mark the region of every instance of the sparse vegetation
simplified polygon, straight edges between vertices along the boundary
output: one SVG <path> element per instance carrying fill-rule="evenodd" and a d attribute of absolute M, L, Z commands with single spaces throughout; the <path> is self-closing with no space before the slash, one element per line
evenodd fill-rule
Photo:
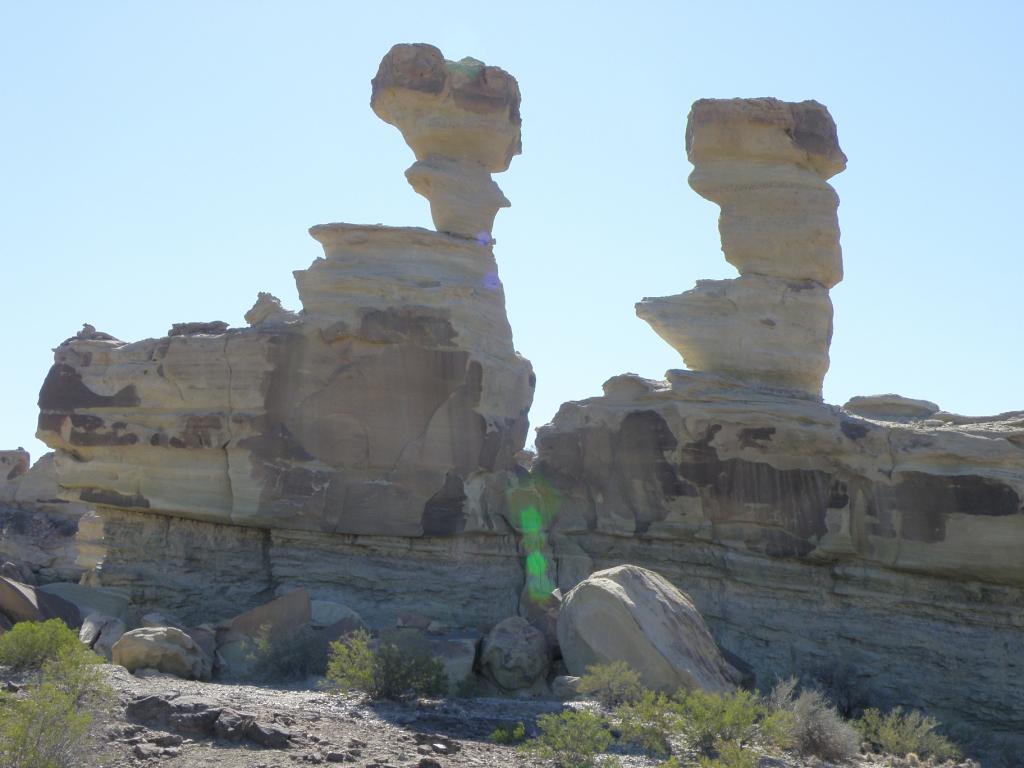
<path fill-rule="evenodd" d="M 78 657 L 83 661 L 99 659 L 81 644 L 76 633 L 68 628 L 61 619 L 52 619 L 45 622 L 18 622 L 12 629 L 0 636 L 0 665 L 12 667 L 16 672 L 41 669 L 45 662 L 55 659 L 62 654 L 69 654 L 69 659 Z"/>
<path fill-rule="evenodd" d="M 606 707 L 611 708 L 640 699 L 644 693 L 644 689 L 640 682 L 639 674 L 623 661 L 616 661 L 609 664 L 590 665 L 578 683 L 578 690 L 581 695 L 594 698 Z"/>
<path fill-rule="evenodd" d="M 742 744 L 750 741 L 756 732 L 755 725 L 765 713 L 765 708 L 754 694 L 742 690 L 726 695 L 719 695 L 698 689 L 677 692 L 675 699 L 679 706 L 681 732 L 691 746 L 707 754 L 719 743 L 738 742 Z"/>
<path fill-rule="evenodd" d="M 553 761 L 560 768 L 596 768 L 600 766 L 608 768 L 618 762 L 613 758 L 599 759 L 600 755 L 612 744 L 613 737 L 603 717 L 596 713 L 585 710 L 567 710 L 559 714 L 542 715 L 538 719 L 539 735 L 521 745 L 520 750 L 541 759 Z"/>
<path fill-rule="evenodd" d="M 252 665 L 252 674 L 255 679 L 267 682 L 285 681 L 301 679 L 314 675 L 323 675 L 327 666 L 328 644 L 310 627 L 304 626 L 292 631 L 274 634 L 270 625 L 263 625 L 250 645 L 248 657 Z"/>
<path fill-rule="evenodd" d="M 0 692 L 0 768 L 66 768 L 80 764 L 81 754 L 92 719 L 91 711 L 105 707 L 113 695 L 103 679 L 99 666 L 102 660 L 83 646 L 75 633 L 57 619 L 42 623 L 21 622 L 0 638 L 0 662 L 24 672 L 32 672 L 35 678 L 26 695 L 18 696 Z"/>
<path fill-rule="evenodd" d="M 788 736 L 791 746 L 800 754 L 832 761 L 848 760 L 858 753 L 860 741 L 857 732 L 838 712 L 819 691 L 809 690 L 796 694 L 796 679 L 790 679 L 777 684 L 768 698 L 768 705 L 778 717 L 777 721 L 771 723 L 770 728 L 776 732 L 775 738 L 781 740 Z"/>
<path fill-rule="evenodd" d="M 525 728 L 524 723 L 520 722 L 513 726 L 506 726 L 497 728 L 490 734 L 489 739 L 492 743 L 508 745 L 511 744 L 517 744 L 525 740 Z"/>
<path fill-rule="evenodd" d="M 960 750 L 951 741 L 936 731 L 939 726 L 938 721 L 915 710 L 907 712 L 898 707 L 883 715 L 878 709 L 867 709 L 856 726 L 865 741 L 871 743 L 876 749 L 902 757 L 912 753 L 918 756 L 942 760 L 960 757 Z"/>
<path fill-rule="evenodd" d="M 715 748 L 716 757 L 699 757 L 700 768 L 757 768 L 757 755 L 745 749 L 741 743 L 737 741 L 718 742 Z"/>
<path fill-rule="evenodd" d="M 639 700 L 621 705 L 615 712 L 623 740 L 637 745 L 649 755 L 666 758 L 671 752 L 670 736 L 679 730 L 680 713 L 677 704 L 663 694 L 646 691 Z"/>
<path fill-rule="evenodd" d="M 364 691 L 371 699 L 400 699 L 419 695 L 438 696 L 447 693 L 448 684 L 443 665 L 431 656 L 426 644 L 416 632 L 397 631 L 381 638 L 376 648 L 372 648 L 372 640 L 367 632 L 360 630 L 342 640 L 331 643 L 326 676 L 330 683 L 341 689 Z"/>

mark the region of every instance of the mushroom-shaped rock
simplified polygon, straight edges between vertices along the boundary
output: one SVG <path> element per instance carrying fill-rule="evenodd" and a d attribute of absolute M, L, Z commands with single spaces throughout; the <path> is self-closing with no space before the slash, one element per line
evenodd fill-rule
<path fill-rule="evenodd" d="M 699 613 L 687 596 L 658 574 L 637 566 L 623 565 L 594 573 L 571 590 L 565 598 L 558 620 L 558 639 L 566 665 L 571 675 L 583 675 L 591 665 L 623 661 L 639 673 L 643 685 L 651 689 L 672 692 L 680 688 L 725 692 L 734 689 L 739 674 L 725 661 Z"/>
<path fill-rule="evenodd" d="M 839 147 L 835 123 L 825 107 L 814 101 L 791 103 L 769 98 L 696 101 L 690 111 L 686 136 L 686 150 L 694 168 L 688 182 L 697 193 L 721 206 L 719 225 L 724 258 L 741 272 L 738 280 L 699 281 L 696 288 L 680 295 L 645 299 L 636 306 L 637 314 L 682 355 L 690 369 L 731 376 L 749 384 L 798 391 L 820 397 L 823 378 L 828 369 L 833 313 L 827 291 L 843 278 L 837 209 L 839 198 L 826 180 L 845 169 L 846 158 Z"/>
<path fill-rule="evenodd" d="M 501 69 L 468 57 L 456 62 L 446 60 L 436 47 L 424 44 L 398 44 L 384 58 L 372 83 L 371 105 L 378 117 L 398 128 L 418 160 L 405 174 L 415 190 L 430 200 L 432 217 L 438 230 L 490 242 L 493 221 L 498 209 L 510 205 L 489 174 L 506 170 L 513 156 L 521 152 L 520 92 L 515 78 Z"/>
<path fill-rule="evenodd" d="M 529 688 L 545 674 L 550 662 L 546 640 L 542 633 L 521 617 L 510 617 L 497 624 L 483 641 L 481 653 L 481 669 L 504 690 L 516 690 Z"/>
<path fill-rule="evenodd" d="M 186 679 L 208 679 L 212 671 L 212 661 L 188 634 L 174 627 L 144 627 L 124 633 L 112 648 L 113 663 L 123 666 L 132 672 L 145 668 L 154 669 Z"/>

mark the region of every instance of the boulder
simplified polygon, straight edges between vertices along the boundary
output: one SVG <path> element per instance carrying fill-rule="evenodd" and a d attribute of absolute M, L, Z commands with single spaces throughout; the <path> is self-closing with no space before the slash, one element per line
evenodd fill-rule
<path fill-rule="evenodd" d="M 558 636 L 565 664 L 572 675 L 583 675 L 590 665 L 623 661 L 639 673 L 643 686 L 671 693 L 680 688 L 689 689 L 698 688 L 717 693 L 734 689 L 737 674 L 723 657 L 699 613 L 687 596 L 658 574 L 638 566 L 624 565 L 594 573 L 575 587 L 566 595 L 558 621 Z"/>
<path fill-rule="evenodd" d="M 521 617 L 509 617 L 494 627 L 484 640 L 481 650 L 481 668 L 486 675 L 504 690 L 510 691 L 530 688 L 542 678 L 551 664 L 545 635 Z"/>
<path fill-rule="evenodd" d="M 126 590 L 101 587 L 92 587 L 74 583 L 58 582 L 44 585 L 37 589 L 51 595 L 55 595 L 75 605 L 83 616 L 93 613 L 98 613 L 124 620 L 128 617 L 129 596 Z"/>
<path fill-rule="evenodd" d="M 122 666 L 133 672 L 141 668 L 150 668 L 188 679 L 208 679 L 212 671 L 212 661 L 192 638 L 182 630 L 171 627 L 145 627 L 126 632 L 112 647 L 113 662 Z"/>
<path fill-rule="evenodd" d="M 311 603 L 308 592 L 304 589 L 297 589 L 270 602 L 245 612 L 224 623 L 222 627 L 234 633 L 251 637 L 255 637 L 267 628 L 272 636 L 290 633 L 311 621 Z"/>
<path fill-rule="evenodd" d="M 350 622 L 355 629 L 363 624 L 361 617 L 356 611 L 343 604 L 324 600 L 311 600 L 310 605 L 310 626 L 317 628 L 325 628 L 334 626 L 342 622 Z"/>
<path fill-rule="evenodd" d="M 113 647 L 127 630 L 126 624 L 118 618 L 113 618 L 103 626 L 98 637 L 92 647 L 93 651 L 109 661 L 112 660 L 113 651 Z"/>
<path fill-rule="evenodd" d="M 551 683 L 551 689 L 552 695 L 556 698 L 564 701 L 576 698 L 578 694 L 579 683 L 581 678 L 577 676 L 565 675 L 561 675 L 554 677 Z"/>
<path fill-rule="evenodd" d="M 13 622 L 26 621 L 44 621 L 58 617 L 71 628 L 78 628 L 81 624 L 81 613 L 75 605 L 58 596 L 39 591 L 34 587 L 0 576 L 0 611 L 7 615 Z"/>
<path fill-rule="evenodd" d="M 4 614 L 0 612 L 0 635 L 9 630 L 13 627 L 13 622 Z"/>
<path fill-rule="evenodd" d="M 449 685 L 449 692 L 454 693 L 467 681 L 474 677 L 474 668 L 478 650 L 479 638 L 469 637 L 429 637 L 428 642 L 432 656 L 442 663 Z"/>

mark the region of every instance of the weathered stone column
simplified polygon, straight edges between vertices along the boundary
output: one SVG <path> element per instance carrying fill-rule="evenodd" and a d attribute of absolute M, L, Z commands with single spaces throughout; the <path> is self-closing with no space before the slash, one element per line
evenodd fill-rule
<path fill-rule="evenodd" d="M 643 299 L 636 312 L 679 352 L 691 369 L 727 375 L 757 385 L 802 391 L 820 398 L 822 381 L 829 364 L 828 352 L 832 331 L 832 307 L 827 291 L 843 278 L 837 214 L 838 197 L 826 180 L 845 169 L 846 158 L 839 148 L 835 124 L 825 107 L 813 101 L 789 103 L 769 98 L 696 101 L 691 110 L 686 136 L 687 155 L 695 167 L 688 180 L 693 190 L 721 206 L 719 226 L 725 258 L 740 271 L 739 279 L 699 281 L 695 289 L 676 296 Z"/>

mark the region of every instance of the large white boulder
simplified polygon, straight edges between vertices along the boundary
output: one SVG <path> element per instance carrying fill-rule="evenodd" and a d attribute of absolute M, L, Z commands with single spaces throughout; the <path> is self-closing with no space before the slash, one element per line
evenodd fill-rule
<path fill-rule="evenodd" d="M 212 671 L 212 660 L 188 634 L 174 627 L 144 627 L 124 633 L 112 648 L 113 663 L 123 666 L 133 672 L 138 669 L 149 668 L 187 679 L 208 679 Z"/>
<path fill-rule="evenodd" d="M 594 573 L 571 590 L 565 598 L 558 618 L 557 633 L 565 664 L 572 675 L 583 675 L 590 665 L 623 661 L 640 674 L 642 684 L 651 689 L 672 692 L 680 688 L 699 688 L 713 692 L 725 692 L 734 689 L 739 674 L 725 661 L 699 613 L 687 596 L 658 574 L 637 566 L 623 565 Z"/>

